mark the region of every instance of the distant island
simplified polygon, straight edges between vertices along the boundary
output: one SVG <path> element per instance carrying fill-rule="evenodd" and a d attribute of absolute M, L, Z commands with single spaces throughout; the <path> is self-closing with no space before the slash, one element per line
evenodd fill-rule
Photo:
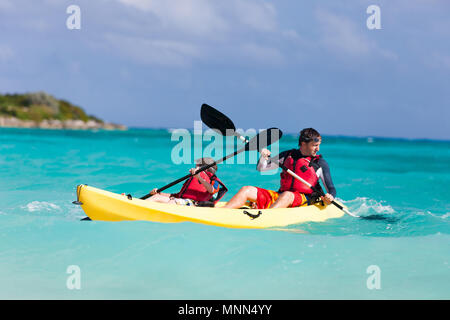
<path fill-rule="evenodd" d="M 51 95 L 41 91 L 37 92 L 21 94 L 0 94 L 0 127 L 34 128 L 53 129 L 95 129 L 118 130 L 126 130 L 127 127 L 119 124 L 107 123 L 95 116 L 87 115 L 83 109 L 65 100 L 57 99 Z"/>

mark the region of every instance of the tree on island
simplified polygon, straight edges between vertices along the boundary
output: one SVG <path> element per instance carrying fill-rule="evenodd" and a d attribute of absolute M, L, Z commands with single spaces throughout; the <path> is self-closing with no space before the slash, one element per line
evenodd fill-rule
<path fill-rule="evenodd" d="M 124 129 L 124 126 L 111 124 L 107 124 L 102 120 L 94 116 L 87 114 L 82 108 L 62 99 L 58 99 L 45 92 L 41 91 L 32 93 L 18 94 L 0 94 L 0 117 L 7 120 L 11 119 L 15 121 L 11 123 L 34 123 L 34 125 L 27 125 L 27 127 L 33 126 L 40 127 L 71 127 L 76 122 L 78 127 L 84 127 L 79 123 L 89 123 L 89 127 L 97 128 L 102 127 L 113 129 Z M 47 125 L 52 122 L 55 125 Z"/>

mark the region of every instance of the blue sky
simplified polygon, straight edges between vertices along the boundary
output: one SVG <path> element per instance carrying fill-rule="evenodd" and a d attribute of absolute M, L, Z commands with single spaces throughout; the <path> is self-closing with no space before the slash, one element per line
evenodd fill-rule
<path fill-rule="evenodd" d="M 138 127 L 193 128 L 193 120 L 198 120 L 201 103 L 207 103 L 218 108 L 228 115 L 240 129 L 276 127 L 286 132 L 296 132 L 305 127 L 315 127 L 324 135 L 374 136 L 412 138 L 450 139 L 450 2 L 445 0 L 348 1 L 250 0 L 70 0 L 0 0 L 0 93 L 11 93 L 43 90 L 59 98 L 66 99 L 105 120 Z M 67 7 L 74 4 L 81 8 L 81 30 L 70 30 L 66 27 Z M 369 5 L 378 5 L 381 10 L 381 30 L 369 30 L 365 22 L 370 15 L 365 12 Z"/>

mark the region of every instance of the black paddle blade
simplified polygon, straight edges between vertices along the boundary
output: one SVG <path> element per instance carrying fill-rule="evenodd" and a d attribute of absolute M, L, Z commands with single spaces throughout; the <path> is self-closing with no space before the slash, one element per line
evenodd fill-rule
<path fill-rule="evenodd" d="M 246 144 L 245 149 L 248 151 L 253 151 L 255 150 L 260 151 L 265 148 L 281 139 L 282 135 L 282 131 L 280 129 L 276 128 L 271 128 L 266 130 L 262 131 L 254 137 Z"/>
<path fill-rule="evenodd" d="M 220 133 L 225 136 L 229 136 L 233 135 L 236 129 L 234 123 L 225 115 L 219 111 L 212 107 L 207 104 L 203 104 L 201 107 L 201 114 L 200 112 L 202 122 L 207 126 L 212 129 Z"/>
<path fill-rule="evenodd" d="M 373 220 L 380 221 L 384 221 L 388 223 L 395 223 L 399 221 L 400 219 L 396 217 L 392 217 L 384 214 L 371 214 L 373 215 L 365 216 L 361 216 L 360 218 L 364 220 L 370 220 L 375 221 Z"/>

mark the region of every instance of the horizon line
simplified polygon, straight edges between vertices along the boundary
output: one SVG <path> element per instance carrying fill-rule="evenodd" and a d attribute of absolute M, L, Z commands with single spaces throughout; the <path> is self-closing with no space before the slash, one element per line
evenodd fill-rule
<path fill-rule="evenodd" d="M 450 139 L 445 139 L 418 137 L 404 137 L 388 136 L 368 135 L 354 136 L 343 134 L 320 134 L 325 137 L 342 138 L 347 138 L 370 139 L 368 138 L 377 139 L 401 140 L 416 141 L 427 141 L 446 142 L 450 142 Z M 161 130 L 166 130 L 169 132 L 173 130 L 180 129 L 185 129 L 191 131 L 195 128 L 182 128 L 160 127 L 156 127 L 134 126 L 126 126 L 130 129 L 138 129 Z M 283 132 L 284 135 L 294 135 L 298 136 L 299 134 L 298 132 L 284 131 Z M 264 129 L 259 129 L 262 130 Z"/>

